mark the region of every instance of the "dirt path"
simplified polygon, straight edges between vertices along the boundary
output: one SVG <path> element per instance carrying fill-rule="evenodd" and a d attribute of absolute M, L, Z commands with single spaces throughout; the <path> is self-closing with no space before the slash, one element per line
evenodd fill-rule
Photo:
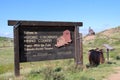
<path fill-rule="evenodd" d="M 118 68 L 115 68 L 115 72 L 110 75 L 109 75 L 107 79 L 103 79 L 106 80 L 120 80 L 120 67 L 116 67 Z"/>

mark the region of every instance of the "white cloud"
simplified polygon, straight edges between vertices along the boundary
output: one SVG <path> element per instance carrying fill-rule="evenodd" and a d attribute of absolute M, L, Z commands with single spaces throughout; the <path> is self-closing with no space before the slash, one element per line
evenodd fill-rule
<path fill-rule="evenodd" d="M 13 34 L 8 32 L 2 33 L 4 32 L 0 32 L 0 36 L 4 37 L 8 37 L 13 38 Z"/>

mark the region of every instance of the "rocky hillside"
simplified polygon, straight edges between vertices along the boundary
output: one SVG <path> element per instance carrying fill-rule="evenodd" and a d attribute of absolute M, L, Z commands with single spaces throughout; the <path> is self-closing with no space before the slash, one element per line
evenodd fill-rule
<path fill-rule="evenodd" d="M 100 40 L 97 42 L 102 41 L 103 41 L 103 43 L 113 44 L 119 42 L 120 42 L 120 26 L 117 26 L 119 27 L 109 29 L 98 33 L 95 35 L 89 36 L 85 36 L 83 39 L 84 43 L 86 44 L 87 43 L 94 42 L 98 40 Z"/>
<path fill-rule="evenodd" d="M 116 50 L 112 51 L 111 52 L 111 57 L 116 58 L 116 56 L 120 56 L 120 26 L 117 26 L 119 27 L 109 29 L 98 33 L 95 35 L 89 36 L 85 36 L 83 39 L 83 43 L 85 51 L 87 51 L 92 48 L 92 49 L 95 48 L 93 49 L 97 48 L 100 48 L 105 49 L 105 46 L 104 48 L 103 44 L 107 44 L 111 46 Z"/>

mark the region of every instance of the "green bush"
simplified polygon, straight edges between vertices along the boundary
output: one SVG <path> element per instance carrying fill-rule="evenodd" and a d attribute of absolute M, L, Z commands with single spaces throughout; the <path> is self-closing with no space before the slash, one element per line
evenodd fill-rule
<path fill-rule="evenodd" d="M 54 71 L 57 72 L 59 72 L 63 69 L 61 67 L 57 67 Z"/>
<path fill-rule="evenodd" d="M 118 55 L 117 57 L 116 55 L 116 60 L 120 60 L 120 55 Z"/>

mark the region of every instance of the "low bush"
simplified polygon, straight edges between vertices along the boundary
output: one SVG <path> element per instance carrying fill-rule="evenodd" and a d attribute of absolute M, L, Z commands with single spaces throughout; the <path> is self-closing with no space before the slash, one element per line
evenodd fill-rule
<path fill-rule="evenodd" d="M 117 57 L 116 55 L 116 60 L 120 60 L 120 55 L 118 55 Z"/>

